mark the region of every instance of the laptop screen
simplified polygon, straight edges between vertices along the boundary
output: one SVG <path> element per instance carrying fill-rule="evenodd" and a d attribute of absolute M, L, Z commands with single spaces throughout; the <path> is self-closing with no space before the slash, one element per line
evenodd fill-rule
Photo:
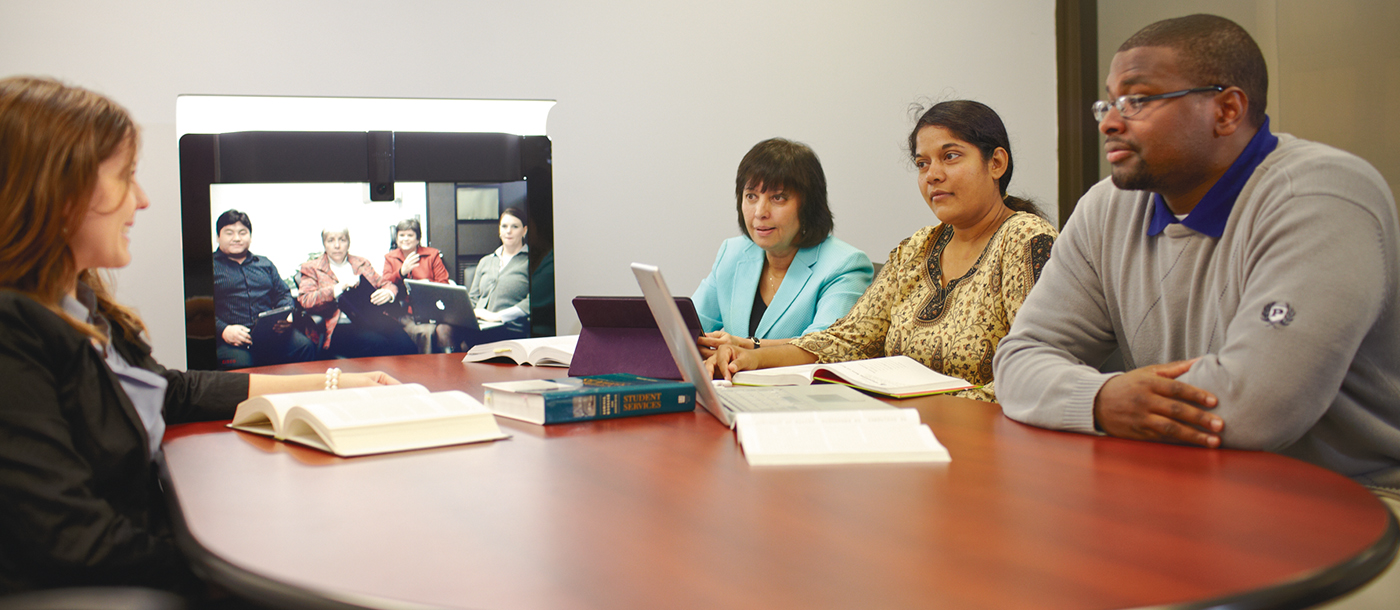
<path fill-rule="evenodd" d="M 724 408 L 714 387 L 705 371 L 695 340 L 686 326 L 679 310 L 657 267 L 634 262 L 631 266 L 658 326 L 684 380 L 695 385 L 698 400 L 703 407 L 727 426 L 733 426 L 733 416 Z"/>

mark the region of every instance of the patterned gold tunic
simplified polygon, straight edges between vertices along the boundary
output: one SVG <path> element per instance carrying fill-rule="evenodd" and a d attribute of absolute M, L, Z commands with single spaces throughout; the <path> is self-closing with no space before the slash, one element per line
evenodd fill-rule
<path fill-rule="evenodd" d="M 823 331 L 811 333 L 794 340 L 793 344 L 816 355 L 820 362 L 835 362 L 904 354 L 936 370 L 985 387 L 957 394 L 969 398 L 994 402 L 992 361 L 998 342 L 1007 333 L 1019 309 L 1047 261 L 1057 232 L 1049 222 L 1031 213 L 1017 212 L 1002 223 L 968 273 L 940 287 L 941 257 L 954 232 L 952 226 L 943 224 L 922 228 L 889 253 L 889 260 L 848 314 Z"/>

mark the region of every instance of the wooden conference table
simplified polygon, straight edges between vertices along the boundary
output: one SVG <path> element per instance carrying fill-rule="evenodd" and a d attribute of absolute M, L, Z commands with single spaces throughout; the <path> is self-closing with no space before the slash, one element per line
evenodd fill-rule
<path fill-rule="evenodd" d="M 497 442 L 346 459 L 205 423 L 175 427 L 165 438 L 166 469 L 186 550 L 208 576 L 247 597 L 288 608 L 332 607 L 533 609 L 638 608 L 950 608 L 1300 607 L 1355 588 L 1387 565 L 1400 538 L 1394 518 L 1365 488 L 1323 469 L 1270 453 L 1199 449 L 1040 430 L 1005 419 L 995 406 L 945 396 L 898 402 L 916 409 L 951 453 L 952 463 L 750 468 L 730 431 L 704 411 L 545 427 L 500 418 L 512 438 Z M 482 381 L 564 376 L 565 369 L 464 363 L 451 354 L 340 361 L 346 371 L 380 370 L 435 390 L 462 389 L 480 399 Z M 324 372 L 326 362 L 263 368 L 264 372 Z"/>

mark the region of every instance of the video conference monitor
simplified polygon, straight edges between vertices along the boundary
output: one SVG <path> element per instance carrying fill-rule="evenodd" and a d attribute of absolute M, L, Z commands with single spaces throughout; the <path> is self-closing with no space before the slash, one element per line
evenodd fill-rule
<path fill-rule="evenodd" d="M 181 195 L 188 368 L 210 370 L 298 361 L 452 350 L 479 343 L 521 336 L 554 335 L 551 141 L 546 137 L 492 133 L 352 132 L 242 132 L 218 134 L 187 134 L 180 138 Z M 422 328 L 413 308 L 440 307 L 439 303 L 412 303 L 401 284 L 392 303 L 372 303 L 372 292 L 394 281 L 384 276 L 386 257 L 397 248 L 400 222 L 413 220 L 420 228 L 419 244 L 438 250 L 450 281 L 469 291 L 477 278 L 475 308 L 487 310 L 486 298 L 496 295 L 492 308 L 517 298 L 525 281 L 528 296 L 497 322 L 483 317 L 481 328 L 465 335 L 456 329 Z M 233 239 L 215 274 L 216 253 L 221 247 L 215 222 L 230 209 L 247 215 L 246 252 Z M 347 286 L 346 266 L 331 266 L 328 248 L 342 248 L 322 236 L 348 238 L 348 260 L 379 275 L 378 285 Z M 517 219 L 526 249 L 506 262 L 494 254 Z M 247 328 L 248 344 L 235 330 L 231 344 L 222 331 L 231 325 Z"/>

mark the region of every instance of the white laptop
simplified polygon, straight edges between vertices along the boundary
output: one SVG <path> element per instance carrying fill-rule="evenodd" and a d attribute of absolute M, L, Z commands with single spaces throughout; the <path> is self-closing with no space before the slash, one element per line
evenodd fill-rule
<path fill-rule="evenodd" d="M 695 340 L 686 326 L 672 296 L 657 267 L 633 262 L 632 268 L 658 326 L 684 380 L 695 385 L 698 402 L 725 425 L 733 427 L 736 413 L 750 411 L 801 411 L 824 410 L 889 409 L 894 407 L 843 385 L 833 384 L 772 387 L 716 387 L 706 373 Z"/>

